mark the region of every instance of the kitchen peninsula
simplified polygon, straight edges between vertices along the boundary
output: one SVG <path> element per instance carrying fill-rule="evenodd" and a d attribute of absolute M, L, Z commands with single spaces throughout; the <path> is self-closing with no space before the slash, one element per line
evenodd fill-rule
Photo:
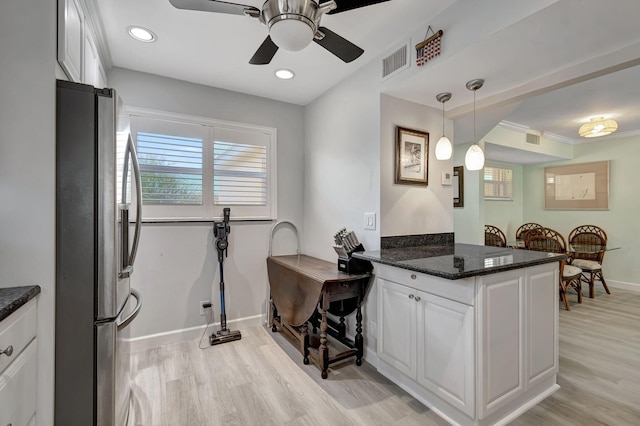
<path fill-rule="evenodd" d="M 452 424 L 469 425 L 485 425 L 506 424 L 557 390 L 556 378 L 558 365 L 558 290 L 559 262 L 566 256 L 522 250 L 454 243 L 393 248 L 356 253 L 355 257 L 373 262 L 377 288 L 377 342 L 378 370 Z"/>

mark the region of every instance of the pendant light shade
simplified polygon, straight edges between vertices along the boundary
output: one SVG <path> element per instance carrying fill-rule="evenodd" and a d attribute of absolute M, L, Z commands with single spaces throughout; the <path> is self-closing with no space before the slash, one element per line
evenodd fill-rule
<path fill-rule="evenodd" d="M 473 171 L 482 169 L 484 165 L 485 157 L 482 149 L 478 144 L 474 143 L 468 150 L 465 156 L 465 165 L 467 169 Z"/>
<path fill-rule="evenodd" d="M 619 128 L 617 122 L 611 119 L 604 119 L 604 117 L 594 117 L 596 118 L 591 118 L 590 122 L 584 124 L 580 127 L 578 132 L 581 137 L 587 138 L 598 137 L 608 135 L 614 132 Z"/>
<path fill-rule="evenodd" d="M 465 156 L 465 167 L 469 170 L 473 171 L 482 169 L 484 166 L 485 157 L 482 149 L 476 141 L 476 121 L 475 112 L 476 91 L 482 87 L 484 83 L 484 79 L 476 79 L 469 81 L 466 85 L 467 89 L 472 90 L 474 94 L 473 107 L 473 142 Z"/>
<path fill-rule="evenodd" d="M 443 133 L 441 137 L 436 144 L 435 151 L 435 155 L 437 160 L 449 160 L 452 155 L 452 144 L 450 140 L 445 136 L 444 127 L 444 103 L 451 99 L 451 93 L 445 92 L 446 93 L 441 93 L 436 96 L 437 100 L 442 103 L 442 111 Z"/>

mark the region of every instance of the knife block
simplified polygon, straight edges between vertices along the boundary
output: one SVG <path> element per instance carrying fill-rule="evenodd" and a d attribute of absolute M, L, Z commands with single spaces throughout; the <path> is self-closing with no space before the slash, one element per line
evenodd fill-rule
<path fill-rule="evenodd" d="M 361 274 L 370 272 L 373 270 L 373 266 L 370 261 L 354 258 L 351 255 L 352 253 L 365 251 L 364 247 L 360 244 L 351 252 L 350 252 L 348 257 L 338 256 L 338 270 L 345 273 L 350 274 Z"/>

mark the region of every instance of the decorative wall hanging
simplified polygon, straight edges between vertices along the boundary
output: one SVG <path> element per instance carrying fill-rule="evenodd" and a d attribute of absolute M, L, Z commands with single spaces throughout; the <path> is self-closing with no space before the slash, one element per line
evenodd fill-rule
<path fill-rule="evenodd" d="M 428 185 L 428 170 L 429 134 L 421 131 L 404 128 L 398 126 L 396 137 L 396 173 L 395 184 L 409 184 Z"/>
<path fill-rule="evenodd" d="M 549 167 L 544 168 L 545 196 L 545 210 L 608 210 L 609 182 L 609 161 Z"/>
<path fill-rule="evenodd" d="M 464 166 L 455 166 L 453 172 L 453 207 L 464 207 Z"/>
<path fill-rule="evenodd" d="M 416 65 L 421 66 L 430 60 L 440 55 L 441 49 L 441 38 L 443 34 L 442 29 L 435 33 L 430 26 L 429 26 L 425 35 L 425 40 L 419 43 L 415 46 L 416 52 Z M 429 32 L 431 32 L 432 36 L 429 36 Z"/>

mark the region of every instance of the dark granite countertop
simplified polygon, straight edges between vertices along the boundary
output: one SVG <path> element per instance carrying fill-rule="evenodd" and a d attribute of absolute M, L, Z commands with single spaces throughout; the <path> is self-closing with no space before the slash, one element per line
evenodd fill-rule
<path fill-rule="evenodd" d="M 7 317 L 41 292 L 40 286 L 36 285 L 29 286 L 12 287 L 4 288 L 0 288 L 0 322 Z"/>
<path fill-rule="evenodd" d="M 556 254 L 525 250 L 466 244 L 456 243 L 458 244 L 420 246 L 384 249 L 376 251 L 354 252 L 353 257 L 393 266 L 453 280 L 481 275 L 485 275 L 547 263 L 559 261 L 567 257 L 562 254 Z"/>

